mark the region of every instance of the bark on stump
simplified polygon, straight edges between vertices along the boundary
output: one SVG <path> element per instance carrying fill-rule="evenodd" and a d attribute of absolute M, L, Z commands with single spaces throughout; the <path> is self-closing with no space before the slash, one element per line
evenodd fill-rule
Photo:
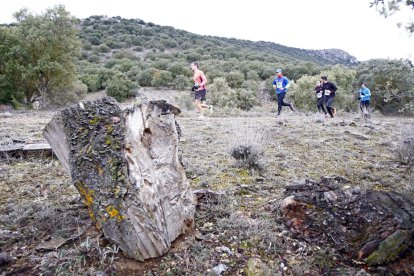
<path fill-rule="evenodd" d="M 179 109 L 163 101 L 150 102 L 122 111 L 114 99 L 108 97 L 94 102 L 84 102 L 66 109 L 54 117 L 44 130 L 44 135 L 61 162 L 70 173 L 72 180 L 88 207 L 90 215 L 98 227 L 102 229 L 106 237 L 118 245 L 126 256 L 140 260 L 161 256 L 169 250 L 172 242 L 181 234 L 193 226 L 195 208 L 194 199 L 178 156 L 178 147 L 179 139 L 174 115 L 181 113 Z"/>

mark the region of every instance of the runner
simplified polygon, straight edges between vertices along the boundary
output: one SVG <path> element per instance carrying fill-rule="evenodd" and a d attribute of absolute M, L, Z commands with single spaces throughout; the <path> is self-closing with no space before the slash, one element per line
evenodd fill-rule
<path fill-rule="evenodd" d="M 282 106 L 289 106 L 292 111 L 294 111 L 293 107 L 291 103 L 285 103 L 284 100 L 287 90 L 290 85 L 289 80 L 285 77 L 283 76 L 282 71 L 281 69 L 277 69 L 276 72 L 276 76 L 272 83 L 275 90 L 278 101 L 278 111 L 277 116 L 279 116 L 280 115 L 282 110 Z"/>
<path fill-rule="evenodd" d="M 323 93 L 321 81 L 318 80 L 316 84 L 315 91 L 317 98 L 317 106 L 318 112 L 324 111 L 325 117 L 327 117 L 327 112 L 324 105 L 325 101 L 324 93 Z"/>
<path fill-rule="evenodd" d="M 364 119 L 368 117 L 369 115 L 369 111 L 371 95 L 371 90 L 366 87 L 366 83 L 362 81 L 361 86 L 361 87 L 359 91 L 360 95 L 359 97 L 360 99 L 360 106 L 362 119 Z"/>
<path fill-rule="evenodd" d="M 322 76 L 321 79 L 323 83 L 322 86 L 322 91 L 324 92 L 325 100 L 325 104 L 328 112 L 332 119 L 333 118 L 334 118 L 336 114 L 336 109 L 332 107 L 333 102 L 335 95 L 336 90 L 337 92 L 337 88 L 333 83 L 329 82 L 326 76 Z"/>
<path fill-rule="evenodd" d="M 204 118 L 203 112 L 203 108 L 207 108 L 211 110 L 212 111 L 213 106 L 211 105 L 207 105 L 204 103 L 206 99 L 206 93 L 207 89 L 206 87 L 207 79 L 205 75 L 202 71 L 198 69 L 198 65 L 199 66 L 197 62 L 192 62 L 190 66 L 194 73 L 193 79 L 194 81 L 194 85 L 192 90 L 195 92 L 195 98 L 194 103 L 196 107 L 196 112 L 200 113 L 199 119 L 200 118 Z"/>

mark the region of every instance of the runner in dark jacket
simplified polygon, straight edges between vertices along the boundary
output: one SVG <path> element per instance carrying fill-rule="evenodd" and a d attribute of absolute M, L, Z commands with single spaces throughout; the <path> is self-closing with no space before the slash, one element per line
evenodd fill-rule
<path fill-rule="evenodd" d="M 325 103 L 327 110 L 329 114 L 332 118 L 334 117 L 336 113 L 336 109 L 332 107 L 333 102 L 337 88 L 333 83 L 329 82 L 328 81 L 326 76 L 322 76 L 321 79 L 323 83 L 322 85 L 322 89 L 324 93 L 325 97 Z"/>
<path fill-rule="evenodd" d="M 315 89 L 315 91 L 317 99 L 317 106 L 318 112 L 319 112 L 323 111 L 326 117 L 327 113 L 327 112 L 324 105 L 325 103 L 325 98 L 324 93 L 322 89 L 322 86 L 321 81 L 317 81 Z"/>

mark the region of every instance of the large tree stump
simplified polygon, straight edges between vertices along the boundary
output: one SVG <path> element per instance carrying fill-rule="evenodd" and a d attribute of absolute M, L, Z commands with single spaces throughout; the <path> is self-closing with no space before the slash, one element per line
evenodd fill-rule
<path fill-rule="evenodd" d="M 106 237 L 118 245 L 126 256 L 140 260 L 161 256 L 167 252 L 175 239 L 193 225 L 195 208 L 194 199 L 178 156 L 178 147 L 179 139 L 174 116 L 181 111 L 164 101 L 150 102 L 122 111 L 113 98 L 105 98 L 94 102 L 84 102 L 64 110 L 45 127 L 44 134 L 58 158 L 71 173 L 72 181 L 82 196 L 97 227 L 102 229 Z"/>

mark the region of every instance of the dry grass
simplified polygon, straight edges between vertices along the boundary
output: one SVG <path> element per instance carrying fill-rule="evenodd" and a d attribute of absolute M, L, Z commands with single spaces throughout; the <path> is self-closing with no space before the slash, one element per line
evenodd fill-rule
<path fill-rule="evenodd" d="M 181 157 L 193 189 L 205 187 L 227 191 L 227 195 L 218 202 L 206 203 L 199 207 L 196 214 L 196 226 L 193 234 L 181 239 L 165 257 L 139 264 L 129 262 L 92 227 L 77 239 L 51 252 L 37 251 L 36 247 L 45 239 L 66 238 L 79 232 L 89 221 L 86 210 L 82 207 L 78 194 L 58 161 L 49 159 L 12 160 L 0 163 L 0 241 L 2 258 L 9 260 L 1 269 L 7 273 L 46 274 L 95 274 L 100 272 L 132 275 L 150 273 L 157 275 L 209 274 L 216 265 L 223 264 L 227 267 L 225 274 L 233 275 L 249 273 L 258 269 L 286 275 L 300 275 L 339 271 L 346 273 L 354 270 L 340 261 L 331 249 L 318 247 L 293 238 L 280 221 L 277 204 L 283 199 L 284 185 L 305 178 L 319 179 L 324 176 L 338 175 L 350 179 L 350 185 L 366 188 L 402 191 L 408 187 L 412 187 L 414 173 L 409 166 L 400 162 L 397 152 L 400 148 L 396 138 L 400 133 L 398 122 L 413 126 L 413 118 L 401 118 L 373 117 L 367 125 L 356 120 L 357 115 L 345 114 L 324 124 L 316 115 L 293 114 L 287 111 L 278 120 L 270 110 L 271 106 L 263 106 L 253 112 L 240 112 L 238 117 L 213 115 L 201 120 L 193 110 L 176 117 L 182 130 Z M 0 133 L 0 143 L 7 144 L 16 139 L 42 141 L 41 129 L 51 118 L 54 112 L 40 112 L 26 113 L 20 112 L 11 118 L 0 118 L 0 126 L 7 131 Z M 242 145 L 255 148 L 254 160 L 260 162 L 262 170 L 256 170 L 248 163 L 240 164 L 231 156 L 232 150 Z M 173 94 L 172 100 L 180 101 L 180 94 Z M 159 99 L 159 95 L 154 92 L 153 97 Z"/>

